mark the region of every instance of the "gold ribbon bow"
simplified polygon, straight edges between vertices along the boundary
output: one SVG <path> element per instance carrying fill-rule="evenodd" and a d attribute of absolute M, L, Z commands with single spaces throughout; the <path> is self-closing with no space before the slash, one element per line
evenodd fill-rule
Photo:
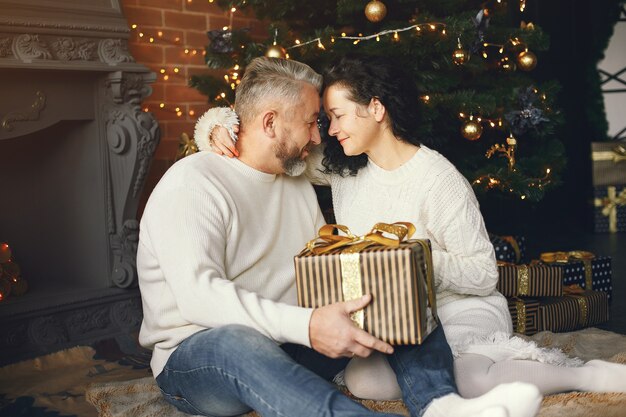
<path fill-rule="evenodd" d="M 601 211 L 603 215 L 609 217 L 609 231 L 613 233 L 617 231 L 617 206 L 626 206 L 626 186 L 618 195 L 615 186 L 607 186 L 607 197 L 603 198 L 595 198 L 594 203 L 595 207 L 602 207 Z"/>
<path fill-rule="evenodd" d="M 620 144 L 615 146 L 612 150 L 608 151 L 598 151 L 592 152 L 592 161 L 611 161 L 614 163 L 618 163 L 622 161 L 626 161 L 626 146 Z"/>
<path fill-rule="evenodd" d="M 361 236 L 353 235 L 346 226 L 337 224 L 328 224 L 321 227 L 316 238 L 311 240 L 307 244 L 307 250 L 316 255 L 325 254 L 335 249 L 343 248 L 340 254 L 342 281 L 342 290 L 345 301 L 359 298 L 363 296 L 359 253 L 369 246 L 377 244 L 389 247 L 398 247 L 402 241 L 411 237 L 415 231 L 415 226 L 408 222 L 396 222 L 392 224 L 384 223 L 377 223 L 368 234 Z M 432 258 L 427 243 L 418 240 L 419 243 L 423 243 L 426 263 L 428 296 L 432 314 L 434 319 L 439 322 L 436 310 L 436 300 L 434 292 Z M 360 328 L 364 328 L 364 311 L 361 309 L 351 314 L 351 318 Z M 393 234 L 397 238 L 390 238 L 383 235 L 383 233 Z M 345 235 L 334 234 L 335 230 L 345 233 Z"/>
<path fill-rule="evenodd" d="M 415 227 L 412 223 L 404 222 L 397 222 L 392 224 L 382 223 L 378 223 L 372 228 L 371 232 L 363 236 L 359 236 L 352 234 L 346 226 L 337 224 L 327 224 L 321 227 L 316 238 L 311 240 L 307 243 L 307 247 L 313 254 L 318 255 L 323 254 L 338 248 L 349 246 L 343 253 L 357 253 L 366 247 L 375 244 L 379 244 L 390 247 L 398 247 L 400 242 L 411 237 L 415 231 Z M 387 233 L 395 235 L 397 239 L 385 237 L 382 233 Z M 343 231 L 346 235 L 334 235 L 335 230 Z"/>
<path fill-rule="evenodd" d="M 540 254 L 540 260 L 545 263 L 566 263 L 572 261 L 582 261 L 584 265 L 585 279 L 586 288 L 590 290 L 592 289 L 592 266 L 591 262 L 596 256 L 591 252 L 579 250 L 571 251 L 545 252 Z"/>

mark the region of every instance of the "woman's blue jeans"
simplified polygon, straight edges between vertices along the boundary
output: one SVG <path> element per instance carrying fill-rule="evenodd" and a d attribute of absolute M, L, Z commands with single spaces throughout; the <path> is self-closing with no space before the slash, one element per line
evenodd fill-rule
<path fill-rule="evenodd" d="M 245 413 L 253 409 L 263 416 L 304 417 L 340 417 L 393 416 L 372 411 L 345 396 L 329 381 L 348 364 L 348 358 L 331 359 L 307 347 L 291 344 L 279 345 L 251 328 L 239 325 L 229 325 L 196 333 L 181 343 L 170 357 L 164 369 L 156 380 L 167 401 L 185 413 L 208 416 L 233 416 Z M 452 356 L 440 326 L 426 340 L 424 344 L 417 346 L 397 346 L 389 361 L 397 376 L 404 400 L 412 416 L 419 416 L 431 400 L 456 391 L 453 375 Z"/>

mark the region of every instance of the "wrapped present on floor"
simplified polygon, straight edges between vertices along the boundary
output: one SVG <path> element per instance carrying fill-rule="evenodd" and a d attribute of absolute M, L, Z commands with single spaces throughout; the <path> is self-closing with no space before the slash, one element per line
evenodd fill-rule
<path fill-rule="evenodd" d="M 598 291 L 584 290 L 580 287 L 572 286 L 565 289 L 565 295 L 561 297 L 550 297 L 541 299 L 539 307 L 539 331 L 567 332 L 596 325 L 605 322 L 609 319 L 609 310 L 608 297 L 607 293 Z"/>
<path fill-rule="evenodd" d="M 607 292 L 609 304 L 612 300 L 612 262 L 611 257 L 597 257 L 592 252 L 575 250 L 577 251 L 544 252 L 540 256 L 541 262 L 561 269 L 563 273 L 563 284 L 567 286 L 572 285 L 578 285 L 584 289 Z"/>
<path fill-rule="evenodd" d="M 507 298 L 508 306 L 512 319 L 514 332 L 526 335 L 533 335 L 539 331 L 539 301 L 536 299 L 513 297 L 515 298 Z"/>
<path fill-rule="evenodd" d="M 594 231 L 598 233 L 605 233 L 626 232 L 626 185 L 616 186 L 612 185 L 610 186 L 598 186 L 594 187 Z"/>
<path fill-rule="evenodd" d="M 497 261 L 507 262 L 517 264 L 524 262 L 526 255 L 526 241 L 524 236 L 502 236 L 490 234 L 489 235 L 492 244 L 493 244 Z"/>
<path fill-rule="evenodd" d="M 626 142 L 614 142 L 592 142 L 592 161 L 593 173 L 592 177 L 594 187 L 601 187 L 621 185 L 626 185 Z"/>
<path fill-rule="evenodd" d="M 378 338 L 395 345 L 421 344 L 437 325 L 436 300 L 435 296 L 431 248 L 428 240 L 404 240 L 416 230 L 411 223 L 399 223 L 389 224 L 379 223 L 366 236 L 355 236 L 343 225 L 326 225 L 321 228 L 318 237 L 307 244 L 307 248 L 294 258 L 299 306 L 316 308 L 336 302 L 352 300 L 367 294 L 372 294 L 372 302 L 362 310 L 351 314 L 356 324 Z M 336 230 L 340 230 L 348 236 L 332 234 Z M 385 237 L 383 233 L 394 235 L 398 238 Z M 426 313 L 429 305 L 431 314 Z"/>
<path fill-rule="evenodd" d="M 538 297 L 551 296 L 561 296 L 563 285 L 563 272 L 560 268 L 538 263 L 535 261 L 528 264 L 517 265 L 508 263 L 498 262 L 498 267 L 499 277 L 497 287 L 500 293 L 507 297 L 524 296 Z"/>

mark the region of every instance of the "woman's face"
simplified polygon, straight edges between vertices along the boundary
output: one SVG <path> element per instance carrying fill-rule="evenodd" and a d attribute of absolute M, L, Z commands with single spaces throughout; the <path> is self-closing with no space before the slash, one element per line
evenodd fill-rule
<path fill-rule="evenodd" d="M 330 120 L 329 135 L 336 137 L 343 148 L 344 153 L 348 156 L 355 156 L 368 152 L 377 139 L 380 127 L 372 114 L 371 109 L 367 106 L 356 103 L 348 98 L 349 93 L 347 89 L 339 85 L 332 85 L 325 90 L 323 99 L 324 103 L 324 109 Z"/>

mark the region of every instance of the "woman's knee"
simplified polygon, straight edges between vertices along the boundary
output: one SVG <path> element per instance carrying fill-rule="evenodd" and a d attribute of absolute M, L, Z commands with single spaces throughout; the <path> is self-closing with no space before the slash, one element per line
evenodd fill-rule
<path fill-rule="evenodd" d="M 491 379 L 488 371 L 494 362 L 491 359 L 481 355 L 467 354 L 459 357 L 454 360 L 454 367 L 456 384 L 460 395 L 465 398 L 472 398 L 480 396 L 484 394 L 499 384 Z"/>
<path fill-rule="evenodd" d="M 402 394 L 396 378 L 396 376 L 386 359 L 382 354 L 375 353 L 367 358 L 353 358 L 345 369 L 344 379 L 346 386 L 351 393 L 357 397 L 366 399 L 379 400 L 396 400 L 401 398 Z"/>

